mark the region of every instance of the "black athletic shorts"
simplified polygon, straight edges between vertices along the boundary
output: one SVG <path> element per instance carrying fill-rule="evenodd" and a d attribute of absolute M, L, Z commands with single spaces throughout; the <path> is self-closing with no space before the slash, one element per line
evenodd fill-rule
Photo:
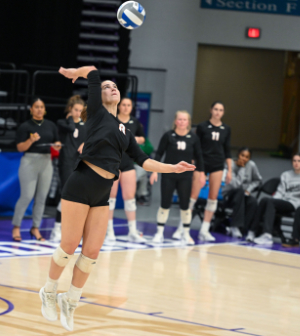
<path fill-rule="evenodd" d="M 114 179 L 108 179 L 104 178 L 98 174 L 81 160 L 77 167 L 68 179 L 62 191 L 62 199 L 70 201 L 89 205 L 90 207 L 107 206 L 110 204 L 108 202 L 110 194 Z"/>
<path fill-rule="evenodd" d="M 192 177 L 184 178 L 180 176 L 182 174 L 175 174 L 178 176 L 168 176 L 172 174 L 162 174 L 161 183 L 161 207 L 164 209 L 168 209 L 171 207 L 174 191 L 177 190 L 179 200 L 180 210 L 186 210 L 189 208 L 189 204 L 192 185 Z"/>
<path fill-rule="evenodd" d="M 135 169 L 133 160 L 129 157 L 127 153 L 123 153 L 122 159 L 120 164 L 119 169 L 122 173 L 123 172 L 129 171 Z"/>
<path fill-rule="evenodd" d="M 205 171 L 205 175 L 219 171 L 223 171 L 224 169 L 224 164 L 213 165 L 209 165 L 204 163 Z"/>

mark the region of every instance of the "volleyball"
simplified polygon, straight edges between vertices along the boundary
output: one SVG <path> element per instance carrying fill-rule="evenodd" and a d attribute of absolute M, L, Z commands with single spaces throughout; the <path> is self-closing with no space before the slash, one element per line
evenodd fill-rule
<path fill-rule="evenodd" d="M 124 28 L 129 29 L 135 29 L 141 26 L 146 18 L 146 14 L 145 10 L 138 2 L 134 1 L 127 1 L 120 6 L 117 13 L 117 18 L 119 22 Z"/>

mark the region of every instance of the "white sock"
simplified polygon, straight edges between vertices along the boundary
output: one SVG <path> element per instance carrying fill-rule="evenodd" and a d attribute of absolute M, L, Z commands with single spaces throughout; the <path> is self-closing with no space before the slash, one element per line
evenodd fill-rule
<path fill-rule="evenodd" d="M 201 229 L 202 234 L 203 233 L 207 233 L 209 230 L 210 226 L 210 222 L 203 221 Z"/>
<path fill-rule="evenodd" d="M 80 299 L 82 292 L 82 288 L 78 288 L 74 286 L 71 284 L 69 291 L 66 293 L 67 297 L 72 300 L 78 302 Z"/>
<path fill-rule="evenodd" d="M 48 275 L 47 280 L 47 281 L 45 285 L 45 292 L 56 292 L 58 284 L 58 280 L 55 280 L 51 279 Z"/>
<path fill-rule="evenodd" d="M 178 229 L 183 229 L 183 222 L 181 220 L 178 227 Z"/>
<path fill-rule="evenodd" d="M 129 233 L 132 234 L 136 233 L 137 229 L 136 228 L 136 220 L 130 220 L 132 221 L 128 221 Z"/>
<path fill-rule="evenodd" d="M 189 207 L 190 210 L 193 210 L 195 204 L 197 200 L 192 198 L 190 198 Z"/>
<path fill-rule="evenodd" d="M 112 231 L 113 229 L 113 220 L 112 219 L 108 221 L 108 224 L 107 231 Z"/>
<path fill-rule="evenodd" d="M 164 230 L 164 226 L 158 225 L 157 228 L 157 233 L 161 235 L 163 235 Z"/>

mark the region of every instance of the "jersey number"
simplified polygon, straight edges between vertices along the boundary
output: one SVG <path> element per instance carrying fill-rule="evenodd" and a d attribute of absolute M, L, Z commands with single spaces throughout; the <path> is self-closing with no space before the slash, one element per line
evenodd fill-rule
<path fill-rule="evenodd" d="M 125 126 L 123 124 L 119 124 L 119 130 L 125 134 L 123 135 L 126 135 L 125 130 Z"/>
<path fill-rule="evenodd" d="M 79 131 L 76 127 L 73 133 L 73 136 L 74 138 L 78 138 L 79 132 Z"/>
<path fill-rule="evenodd" d="M 178 141 L 177 144 L 177 150 L 185 150 L 186 148 L 186 142 L 182 141 Z"/>
<path fill-rule="evenodd" d="M 217 141 L 219 141 L 220 135 L 220 133 L 218 132 L 212 132 L 212 140 Z"/>

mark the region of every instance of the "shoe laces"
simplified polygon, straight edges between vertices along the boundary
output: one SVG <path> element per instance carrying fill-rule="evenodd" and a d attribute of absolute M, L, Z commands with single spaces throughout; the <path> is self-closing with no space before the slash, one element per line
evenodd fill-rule
<path fill-rule="evenodd" d="M 47 293 L 48 292 L 44 292 L 44 293 L 46 297 L 46 306 L 50 308 L 51 308 L 55 307 L 56 303 L 56 294 L 51 292 Z"/>

